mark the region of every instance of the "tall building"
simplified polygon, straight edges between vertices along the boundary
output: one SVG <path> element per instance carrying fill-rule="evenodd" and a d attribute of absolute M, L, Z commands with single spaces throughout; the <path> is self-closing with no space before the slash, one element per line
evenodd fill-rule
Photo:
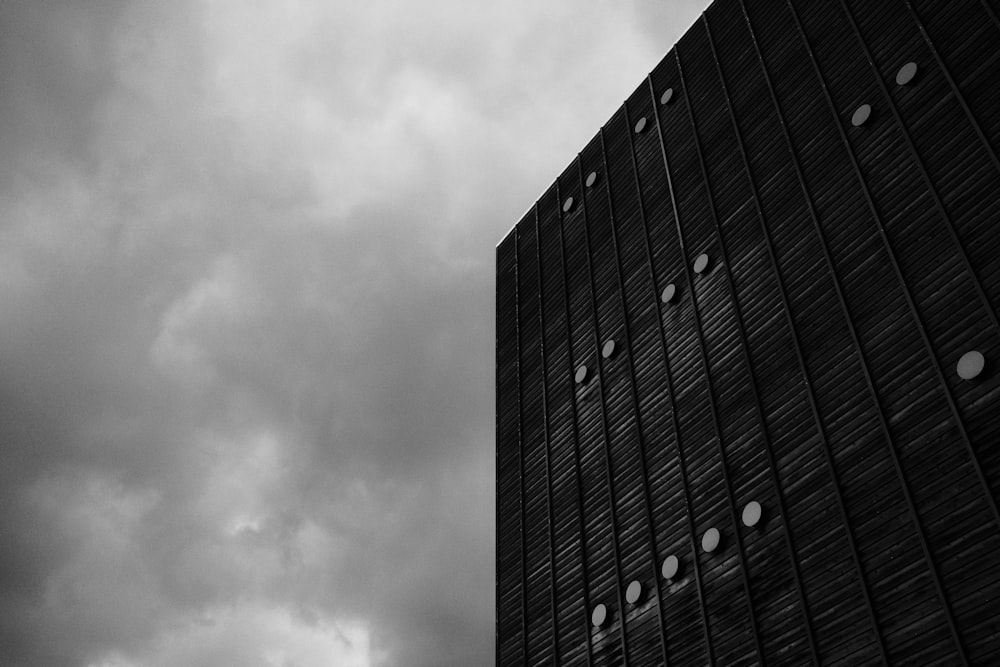
<path fill-rule="evenodd" d="M 497 660 L 500 665 L 1000 664 L 1000 321 L 1000 3 L 994 0 L 716 0 L 497 247 Z"/>

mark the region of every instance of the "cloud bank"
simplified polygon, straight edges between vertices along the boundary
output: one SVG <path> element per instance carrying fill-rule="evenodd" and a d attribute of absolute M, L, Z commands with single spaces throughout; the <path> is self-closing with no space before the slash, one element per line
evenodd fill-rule
<path fill-rule="evenodd" d="M 491 665 L 494 623 L 493 247 L 696 16 L 702 3 L 671 3 L 389 1 L 372 3 L 108 0 L 16 0 L 0 4 L 0 553 L 0 643 L 3 664 L 97 667 L 209 665 Z"/>

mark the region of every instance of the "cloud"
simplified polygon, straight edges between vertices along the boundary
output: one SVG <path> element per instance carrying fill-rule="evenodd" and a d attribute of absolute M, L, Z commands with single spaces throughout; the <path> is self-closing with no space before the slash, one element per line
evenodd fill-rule
<path fill-rule="evenodd" d="M 0 3 L 0 529 L 0 645 L 9 664 L 105 666 L 159 665 L 489 665 L 493 651 L 493 251 L 495 244 L 667 48 L 636 17 L 648 7 L 591 3 L 328 3 L 315 0 L 275 3 L 124 0 Z"/>

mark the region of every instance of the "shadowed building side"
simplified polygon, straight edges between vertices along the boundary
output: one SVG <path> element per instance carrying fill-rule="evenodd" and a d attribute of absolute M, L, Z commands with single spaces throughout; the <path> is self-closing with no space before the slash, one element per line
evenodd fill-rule
<path fill-rule="evenodd" d="M 497 247 L 497 663 L 503 665 L 1000 664 L 1000 372 L 1000 87 L 1000 18 L 991 1 L 716 0 Z"/>

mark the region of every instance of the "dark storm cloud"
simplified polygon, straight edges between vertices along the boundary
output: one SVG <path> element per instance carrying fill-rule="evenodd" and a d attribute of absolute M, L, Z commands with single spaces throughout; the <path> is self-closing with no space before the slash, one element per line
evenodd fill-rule
<path fill-rule="evenodd" d="M 605 3 L 501 4 L 475 8 L 461 2 L 357 4 L 289 3 L 23 2 L 0 3 L 0 375 L 0 645 L 5 663 L 24 665 L 472 665 L 493 661 L 493 246 L 666 48 L 635 37 L 633 16 Z"/>

